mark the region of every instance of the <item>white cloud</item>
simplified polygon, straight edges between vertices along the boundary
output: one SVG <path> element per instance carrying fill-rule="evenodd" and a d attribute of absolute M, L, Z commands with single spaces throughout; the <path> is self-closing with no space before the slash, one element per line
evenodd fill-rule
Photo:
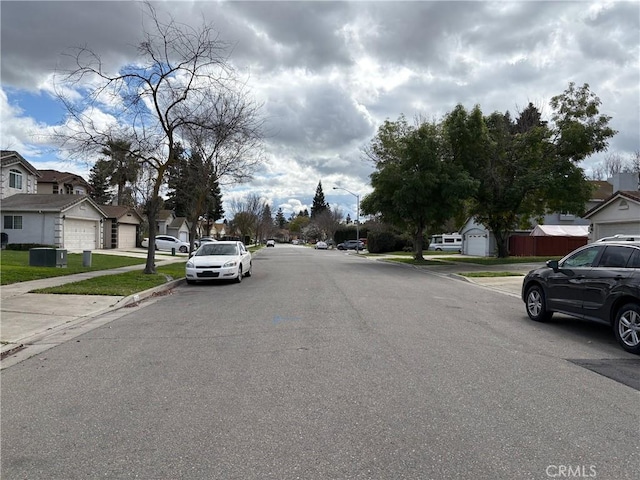
<path fill-rule="evenodd" d="M 327 195 L 331 185 L 338 184 L 362 194 L 367 192 L 372 165 L 363 160 L 360 149 L 370 141 L 383 119 L 395 120 L 401 114 L 437 120 L 460 103 L 469 108 L 478 103 L 484 112 L 516 111 L 531 101 L 548 114 L 550 97 L 562 93 L 570 81 L 589 84 L 602 101 L 602 112 L 612 116 L 612 126 L 620 132 L 611 142 L 610 151 L 626 155 L 640 149 L 640 40 L 640 5 L 636 2 L 366 2 L 182 2 L 155 3 L 162 16 L 169 11 L 178 21 L 198 26 L 204 19 L 212 21 L 221 38 L 232 47 L 230 58 L 258 100 L 263 102 L 268 135 L 264 142 L 268 159 L 249 184 L 223 190 L 230 199 L 251 190 L 296 212 L 309 204 L 321 179 Z M 87 46 L 100 55 L 106 67 L 112 70 L 135 61 L 135 51 L 144 17 L 136 2 L 4 2 L 2 8 L 3 137 L 31 156 L 47 146 L 41 140 L 51 127 L 34 121 L 30 113 L 10 109 L 5 93 L 9 88 L 51 93 L 52 73 L 69 67 L 71 58 L 60 54 L 73 46 Z M 111 99 L 104 100 L 100 120 L 108 123 Z M 346 211 L 354 207 L 348 198 L 340 198 Z M 597 157 L 584 162 L 586 167 L 598 161 Z"/>

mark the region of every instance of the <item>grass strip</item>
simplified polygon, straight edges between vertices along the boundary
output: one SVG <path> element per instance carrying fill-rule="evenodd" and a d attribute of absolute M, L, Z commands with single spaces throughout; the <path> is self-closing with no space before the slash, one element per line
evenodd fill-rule
<path fill-rule="evenodd" d="M 6 285 L 21 282 L 68 275 L 93 271 L 104 270 L 145 263 L 145 259 L 112 255 L 92 254 L 92 267 L 83 267 L 83 254 L 67 254 L 67 267 L 41 267 L 29 266 L 29 251 L 19 251 L 3 250 L 0 256 L 0 285 Z"/>
<path fill-rule="evenodd" d="M 389 261 L 401 263 L 413 265 L 442 265 L 443 263 L 442 261 L 432 260 L 422 259 L 424 260 L 416 260 L 411 257 L 400 257 L 396 258 L 389 258 L 384 260 Z"/>
<path fill-rule="evenodd" d="M 161 285 L 170 281 L 184 277 L 185 271 L 185 261 L 158 267 L 155 274 L 145 274 L 143 269 L 119 274 L 105 275 L 85 280 L 48 288 L 38 289 L 30 293 L 66 294 L 89 295 L 128 296 Z"/>

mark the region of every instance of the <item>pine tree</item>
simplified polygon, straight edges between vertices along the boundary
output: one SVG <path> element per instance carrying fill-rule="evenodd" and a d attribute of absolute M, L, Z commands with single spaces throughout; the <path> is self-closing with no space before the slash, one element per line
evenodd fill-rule
<path fill-rule="evenodd" d="M 110 192 L 110 180 L 109 182 L 111 171 L 109 162 L 104 160 L 98 160 L 90 170 L 89 179 L 89 183 L 91 186 L 91 190 L 90 197 L 102 206 L 110 203 L 112 199 L 112 195 Z"/>
<path fill-rule="evenodd" d="M 328 206 L 325 200 L 323 191 L 321 181 L 319 181 L 313 201 L 311 209 L 311 218 L 314 218 L 320 215 L 324 212 L 328 210 Z"/>
<path fill-rule="evenodd" d="M 283 229 L 286 227 L 287 222 L 283 213 L 282 208 L 279 208 L 276 214 L 275 220 L 275 224 L 278 228 Z"/>

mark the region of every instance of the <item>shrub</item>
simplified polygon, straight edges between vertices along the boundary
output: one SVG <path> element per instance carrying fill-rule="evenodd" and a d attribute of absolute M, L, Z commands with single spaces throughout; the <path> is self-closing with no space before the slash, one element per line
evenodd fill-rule
<path fill-rule="evenodd" d="M 369 232 L 367 239 L 367 248 L 370 253 L 383 253 L 403 250 L 407 246 L 405 241 L 402 237 L 391 232 Z"/>

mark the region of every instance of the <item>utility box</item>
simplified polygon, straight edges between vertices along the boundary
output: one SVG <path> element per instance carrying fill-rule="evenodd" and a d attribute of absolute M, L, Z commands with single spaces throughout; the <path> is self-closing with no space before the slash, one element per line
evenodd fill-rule
<path fill-rule="evenodd" d="M 91 267 L 92 263 L 92 254 L 91 250 L 86 250 L 84 251 L 83 252 L 83 267 Z"/>
<path fill-rule="evenodd" d="M 67 267 L 67 250 L 44 247 L 39 248 L 33 248 L 29 250 L 29 266 L 59 267 Z"/>

